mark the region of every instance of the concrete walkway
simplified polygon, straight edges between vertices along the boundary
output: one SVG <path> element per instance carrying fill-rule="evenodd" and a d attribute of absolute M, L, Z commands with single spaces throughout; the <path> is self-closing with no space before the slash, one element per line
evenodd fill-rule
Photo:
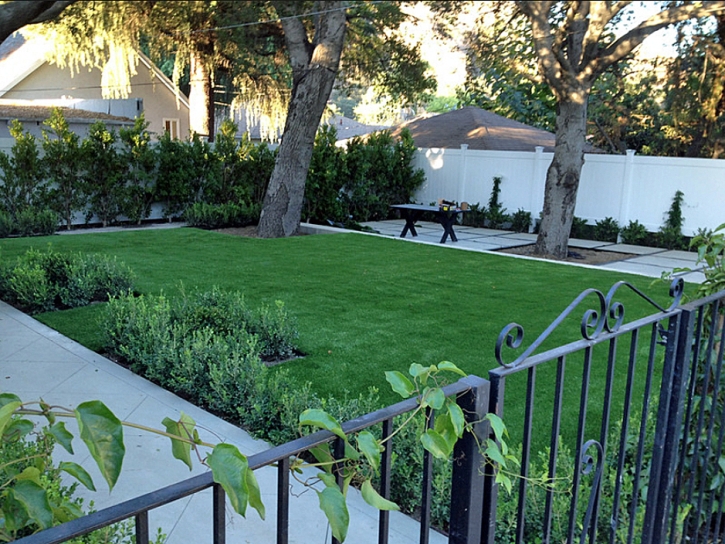
<path fill-rule="evenodd" d="M 208 413 L 91 351 L 6 304 L 0 301 L 0 391 L 16 393 L 25 402 L 41 399 L 50 404 L 73 408 L 85 400 L 101 399 L 120 419 L 161 429 L 163 417 L 178 418 L 182 412 L 190 415 L 200 427 L 201 439 L 212 443 L 225 442 L 234 444 L 248 456 L 270 448 L 267 443 L 253 439 L 244 431 Z M 67 426 L 76 437 L 74 441 L 75 457 L 58 448 L 57 460 L 74 460 L 89 470 L 99 491 L 95 493 L 84 491 L 82 495 L 95 502 L 95 509 L 107 507 L 185 479 L 206 469 L 198 464 L 191 474 L 185 464 L 172 458 L 169 439 L 127 428 L 125 434 L 126 457 L 120 478 L 111 494 L 80 439 L 73 420 L 67 420 Z M 211 543 L 212 494 L 208 491 L 180 500 L 150 513 L 151 528 L 160 527 L 167 534 L 169 543 Z M 227 507 L 227 542 L 260 544 L 276 542 L 276 468 L 267 467 L 256 472 L 267 513 L 267 521 L 261 521 L 255 510 L 249 509 L 246 520 Z M 290 543 L 306 544 L 330 542 L 326 520 L 320 510 L 316 493 L 294 483 L 290 513 Z M 365 544 L 375 541 L 377 530 L 377 512 L 366 504 L 356 490 L 350 489 L 348 501 L 351 521 L 347 542 Z M 392 512 L 390 543 L 411 544 L 418 542 L 420 525 L 407 516 Z M 441 534 L 431 531 L 431 543 L 441 544 L 447 541 Z"/>
<path fill-rule="evenodd" d="M 474 251 L 494 252 L 498 250 L 532 244 L 536 241 L 536 235 L 532 234 L 455 225 L 454 230 L 458 239 L 457 243 L 449 240 L 444 244 L 439 244 L 443 233 L 442 226 L 433 222 L 416 222 L 417 238 L 412 238 L 409 233 L 403 240 L 399 237 L 405 223 L 403 219 L 363 223 L 363 225 L 372 228 L 377 234 L 402 240 Z M 648 247 L 587 240 L 569 239 L 569 247 L 572 252 L 578 249 L 591 249 L 630 254 L 622 260 L 599 265 L 589 265 L 573 262 L 565 262 L 559 264 L 607 269 L 656 278 L 660 278 L 663 271 L 671 272 L 679 268 L 695 269 L 697 257 L 696 252 L 679 251 Z M 694 271 L 682 274 L 685 281 L 699 283 L 705 279 L 701 272 Z M 508 257 L 530 259 L 530 257 L 499 253 Z"/>
<path fill-rule="evenodd" d="M 93 352 L 0 301 L 0 391 L 15 393 L 27 402 L 41 398 L 49 404 L 73 408 L 85 400 L 100 399 L 121 419 L 161 429 L 163 417 L 178 418 L 181 412 L 191 415 L 200 427 L 201 439 L 208 441 L 233 443 L 248 456 L 269 448 L 268 444 L 251 438 L 246 432 L 202 410 Z M 112 493 L 104 489 L 104 482 L 79 439 L 75 439 L 76 456 L 72 459 L 89 469 L 100 492 L 83 494 L 100 509 L 180 481 L 205 469 L 197 464 L 191 474 L 182 462 L 172 459 L 168 439 L 129 429 L 125 435 L 127 453 L 122 474 Z M 151 512 L 151 527 L 162 527 L 170 543 L 211 542 L 211 493 L 205 492 Z M 696 255 L 692 253 L 571 239 L 570 247 L 630 253 L 632 257 L 595 267 L 659 278 L 662 271 L 682 267 L 694 267 Z M 489 251 L 533 243 L 536 235 L 456 226 L 458 241 L 439 245 L 442 232 L 440 224 L 420 222 L 418 227 L 419 237 L 405 240 L 473 251 Z M 263 523 L 252 509 L 244 520 L 227 507 L 228 538 L 231 543 L 270 543 L 275 541 L 276 468 L 257 470 L 268 518 Z M 330 542 L 326 521 L 320 511 L 316 494 L 298 484 L 292 490 L 293 503 L 290 514 L 290 543 L 322 543 Z M 358 493 L 351 489 L 348 503 L 352 520 L 347 543 L 370 543 L 377 532 L 377 512 L 366 505 Z M 407 517 L 393 512 L 390 543 L 418 543 L 419 524 Z M 398 237 L 405 222 L 393 220 L 366 224 L 383 236 Z M 345 232 L 339 229 L 304 225 L 306 232 Z M 446 543 L 444 536 L 431 531 L 431 543 Z M 689 281 L 701 281 L 703 274 L 696 272 L 684 276 Z M 77 437 L 74 421 L 69 419 L 68 426 Z M 57 460 L 71 458 L 61 450 Z M 174 224 L 160 227 L 174 228 L 182 225 Z M 589 266 L 575 263 L 563 263 L 575 266 Z"/>

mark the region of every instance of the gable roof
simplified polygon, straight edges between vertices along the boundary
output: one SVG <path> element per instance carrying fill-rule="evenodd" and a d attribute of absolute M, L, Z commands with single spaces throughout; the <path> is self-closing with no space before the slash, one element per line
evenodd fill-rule
<path fill-rule="evenodd" d="M 460 144 L 467 144 L 469 149 L 477 150 L 525 151 L 532 152 L 539 145 L 547 152 L 554 152 L 556 134 L 515 121 L 480 108 L 470 106 L 442 114 L 423 116 L 398 125 L 391 133 L 397 138 L 405 127 L 409 130 L 416 146 L 420 148 L 460 148 Z M 587 143 L 584 152 L 593 153 L 602 152 Z"/>
<path fill-rule="evenodd" d="M 26 40 L 22 34 L 16 32 L 0 44 L 0 98 L 11 90 L 36 70 L 48 62 L 45 56 L 49 46 L 43 39 Z M 187 98 L 171 80 L 141 51 L 137 51 L 139 63 L 147 68 L 159 82 L 170 90 L 182 105 L 189 109 L 189 103 Z"/>

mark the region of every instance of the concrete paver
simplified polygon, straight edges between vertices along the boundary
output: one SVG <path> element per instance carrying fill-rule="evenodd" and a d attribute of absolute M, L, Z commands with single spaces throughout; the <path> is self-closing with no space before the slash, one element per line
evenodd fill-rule
<path fill-rule="evenodd" d="M 661 248 L 655 248 L 590 240 L 570 239 L 569 245 L 572 250 L 581 249 L 595 249 L 599 251 L 621 252 L 631 255 L 621 260 L 597 265 L 572 262 L 561 262 L 560 265 L 600 268 L 651 277 L 658 278 L 665 272 L 671 273 L 680 268 L 692 268 L 693 272 L 679 274 L 688 282 L 701 283 L 704 279 L 704 275 L 695 269 L 697 254 L 693 252 L 666 250 Z M 514 232 L 464 226 L 454 226 L 459 242 L 447 241 L 444 245 L 440 244 L 441 227 L 436 223 L 421 221 L 415 225 L 421 235 L 415 238 L 408 235 L 403 240 L 419 243 L 435 243 L 442 247 L 451 247 L 466 250 L 496 252 L 497 250 L 531 244 L 536 241 L 536 234 Z M 399 236 L 404 220 L 392 220 L 366 223 L 363 224 L 373 229 L 380 235 L 387 236 Z M 523 256 L 497 253 L 508 258 L 518 258 Z"/>

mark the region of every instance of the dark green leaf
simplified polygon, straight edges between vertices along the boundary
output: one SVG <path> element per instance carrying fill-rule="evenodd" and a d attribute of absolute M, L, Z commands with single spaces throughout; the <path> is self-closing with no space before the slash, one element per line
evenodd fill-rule
<path fill-rule="evenodd" d="M 379 510 L 400 510 L 397 504 L 382 497 L 373 487 L 370 480 L 365 480 L 361 487 L 361 493 L 364 500 L 370 505 Z"/>
<path fill-rule="evenodd" d="M 446 442 L 449 448 L 452 450 L 459 437 L 456 434 L 455 429 L 447 412 L 436 415 L 434 429 Z"/>
<path fill-rule="evenodd" d="M 72 455 L 74 452 L 72 446 L 73 435 L 66 429 L 64 422 L 58 422 L 46 428 L 47 430 L 64 449 Z"/>
<path fill-rule="evenodd" d="M 399 371 L 385 371 L 386 380 L 391 384 L 392 390 L 404 398 L 409 398 L 416 390 L 413 384 Z"/>
<path fill-rule="evenodd" d="M 86 445 L 108 484 L 111 490 L 119 477 L 125 453 L 125 448 L 123 440 L 123 429 L 120 421 L 101 401 L 89 401 L 81 404 L 76 408 L 75 413 L 80 432 L 80 437 Z"/>
<path fill-rule="evenodd" d="M 321 510 L 323 511 L 327 518 L 331 528 L 333 536 L 344 543 L 349 525 L 349 515 L 345 499 L 340 489 L 335 486 L 328 486 L 322 492 L 318 492 L 318 496 Z"/>
<path fill-rule="evenodd" d="M 61 462 L 58 467 L 61 470 L 66 472 L 77 479 L 82 484 L 88 489 L 92 491 L 96 491 L 93 481 L 89 473 L 81 466 L 73 462 Z"/>
<path fill-rule="evenodd" d="M 247 458 L 234 446 L 230 444 L 217 444 L 207 459 L 207 463 L 212 471 L 214 481 L 222 486 L 236 512 L 244 516 L 249 499 L 248 480 L 245 472 L 249 471 Z"/>
<path fill-rule="evenodd" d="M 339 423 L 325 411 L 320 409 L 306 409 L 299 417 L 300 425 L 307 425 L 316 427 L 327 430 L 339 437 L 345 440 L 347 439 Z"/>
<path fill-rule="evenodd" d="M 32 432 L 34 428 L 34 424 L 30 421 L 26 419 L 13 419 L 7 426 L 5 430 L 5 440 L 18 440 Z"/>
<path fill-rule="evenodd" d="M 12 490 L 15 499 L 22 504 L 25 508 L 29 517 L 42 529 L 50 528 L 53 523 L 53 512 L 51 507 L 45 490 L 38 484 L 31 480 L 22 480 L 16 482 Z"/>

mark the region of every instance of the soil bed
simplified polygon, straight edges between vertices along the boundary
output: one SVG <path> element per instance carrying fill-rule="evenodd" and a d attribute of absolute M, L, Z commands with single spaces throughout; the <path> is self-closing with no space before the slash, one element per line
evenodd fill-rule
<path fill-rule="evenodd" d="M 569 255 L 566 259 L 559 259 L 549 256 L 534 256 L 534 244 L 529 245 L 503 249 L 498 251 L 504 253 L 529 256 L 551 260 L 588 264 L 595 265 L 624 260 L 633 256 L 632 254 L 606 251 L 600 251 L 588 249 L 570 248 Z"/>

